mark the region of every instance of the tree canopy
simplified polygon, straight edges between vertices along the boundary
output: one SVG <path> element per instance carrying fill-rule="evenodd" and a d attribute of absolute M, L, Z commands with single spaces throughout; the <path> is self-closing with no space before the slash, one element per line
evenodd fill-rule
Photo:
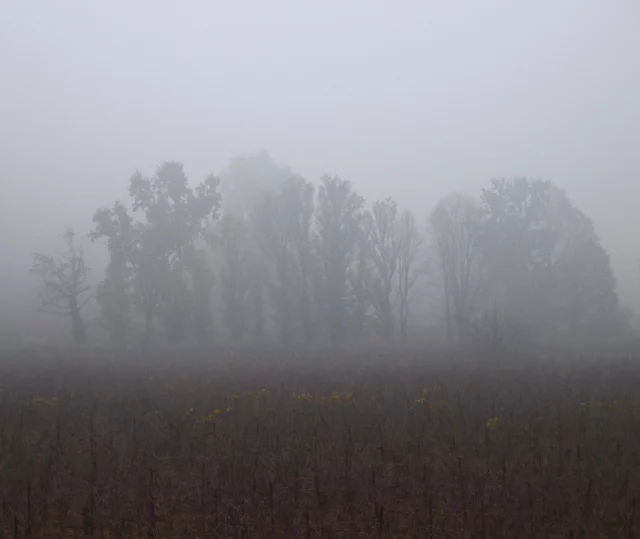
<path fill-rule="evenodd" d="M 390 196 L 368 204 L 347 179 L 325 174 L 316 185 L 273 161 L 265 151 L 235 158 L 219 177 L 212 175 L 191 187 L 181 162 L 165 162 L 149 177 L 137 172 L 129 179 L 129 203 L 119 201 L 95 211 L 91 241 L 104 243 L 109 257 L 102 281 L 94 288 L 102 324 L 117 345 L 139 336 L 149 344 L 160 333 L 170 342 L 210 342 L 216 317 L 216 333 L 235 342 L 276 340 L 286 344 L 325 341 L 341 343 L 365 339 L 387 340 L 410 338 L 416 312 L 431 312 L 420 324 L 441 327 L 451 343 L 472 343 L 499 338 L 527 344 L 614 338 L 627 332 L 628 313 L 620 306 L 610 260 L 589 218 L 572 204 L 566 193 L 549 181 L 516 177 L 491 180 L 477 197 L 464 193 L 449 193 L 418 218 Z M 71 316 L 77 341 L 83 341 L 84 328 L 79 313 L 88 289 L 81 249 L 69 235 L 67 252 L 59 257 L 36 255 L 34 268 L 43 278 L 43 307 L 60 309 Z"/>

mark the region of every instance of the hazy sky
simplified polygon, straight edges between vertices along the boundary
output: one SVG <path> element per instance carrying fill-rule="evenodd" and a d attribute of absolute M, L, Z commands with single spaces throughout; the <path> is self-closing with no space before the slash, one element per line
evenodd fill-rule
<path fill-rule="evenodd" d="M 315 180 L 326 171 L 351 179 L 368 198 L 391 195 L 425 215 L 439 197 L 454 189 L 477 193 L 490 177 L 521 175 L 548 178 L 567 190 L 572 200 L 594 220 L 629 298 L 640 285 L 636 262 L 640 254 L 638 207 L 640 203 L 640 2 L 636 0 L 583 0 L 301 1 L 32 1 L 4 0 L 0 20 L 0 253 L 10 252 L 20 268 L 32 250 L 50 245 L 65 226 L 74 225 L 82 235 L 90 229 L 93 210 L 125 194 L 129 176 L 137 169 L 149 175 L 164 160 L 182 160 L 192 181 L 219 170 L 236 154 L 265 148 L 279 161 Z"/>

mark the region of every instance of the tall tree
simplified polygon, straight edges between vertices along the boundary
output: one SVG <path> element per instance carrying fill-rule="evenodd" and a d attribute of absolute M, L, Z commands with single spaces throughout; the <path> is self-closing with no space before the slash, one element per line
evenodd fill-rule
<path fill-rule="evenodd" d="M 313 297 L 313 283 L 315 272 L 315 260 L 313 248 L 314 186 L 300 177 L 292 176 L 281 183 L 276 190 L 263 192 L 254 205 L 251 215 L 255 240 L 265 259 L 269 277 L 267 281 L 276 319 L 279 327 L 281 340 L 286 343 L 290 342 L 298 333 L 304 342 L 310 343 L 315 333 L 315 323 Z M 263 278 L 259 276 L 254 286 L 264 282 Z M 259 300 L 260 296 L 256 287 L 254 299 Z"/>
<path fill-rule="evenodd" d="M 199 344 L 204 344 L 210 341 L 212 337 L 213 317 L 213 310 L 212 306 L 214 281 L 213 272 L 206 255 L 207 254 L 204 248 L 200 248 L 194 245 L 185 250 L 185 265 L 190 276 L 193 299 L 192 307 L 193 309 L 193 321 L 196 340 Z"/>
<path fill-rule="evenodd" d="M 350 327 L 351 336 L 356 339 L 361 339 L 365 333 L 371 313 L 374 293 L 374 268 L 371 237 L 373 225 L 371 212 L 362 212 L 358 217 L 358 235 L 355 247 L 355 254 L 348 270 L 348 290 L 351 322 Z"/>
<path fill-rule="evenodd" d="M 294 324 L 293 320 L 294 312 L 292 283 L 293 267 L 293 262 L 290 244 L 290 237 L 286 230 L 285 215 L 282 198 L 279 193 L 265 192 L 256 200 L 252 210 L 251 217 L 254 235 L 258 246 L 265 258 L 266 264 L 267 281 L 271 300 L 274 307 L 274 314 L 279 330 L 280 341 L 286 344 L 292 342 L 294 331 Z"/>
<path fill-rule="evenodd" d="M 313 285 L 316 268 L 316 261 L 313 249 L 313 222 L 315 213 L 314 186 L 300 177 L 292 177 L 283 182 L 280 189 L 284 224 L 284 233 L 289 240 L 289 248 L 291 252 L 292 272 L 292 281 L 289 286 L 293 289 L 293 307 L 298 327 L 304 342 L 310 343 L 315 335 L 315 323 L 313 293 Z"/>
<path fill-rule="evenodd" d="M 193 257 L 193 252 L 203 240 L 209 227 L 219 216 L 221 198 L 217 190 L 220 181 L 214 175 L 209 176 L 194 189 L 189 186 L 182 162 L 167 162 L 160 166 L 152 178 L 143 177 L 140 173 L 134 174 L 130 181 L 129 192 L 133 201 L 133 209 L 144 213 L 147 222 L 139 226 L 138 248 L 135 252 L 138 290 L 145 317 L 146 335 L 149 340 L 151 325 L 160 308 L 163 308 L 165 325 L 169 324 L 176 327 L 165 327 L 171 339 L 181 339 L 184 335 L 185 318 L 193 316 L 193 309 L 197 303 L 192 301 L 194 292 L 194 275 L 189 272 L 188 260 Z"/>
<path fill-rule="evenodd" d="M 41 309 L 46 312 L 65 315 L 71 318 L 74 339 L 77 344 L 86 344 L 86 330 L 84 322 L 81 316 L 81 309 L 89 302 L 91 286 L 87 282 L 89 270 L 84 261 L 83 247 L 74 242 L 75 234 L 71 228 L 65 233 L 66 251 L 55 255 L 41 254 L 34 254 L 31 273 L 40 277 L 42 281 L 42 286 L 38 293 L 41 303 Z"/>
<path fill-rule="evenodd" d="M 398 254 L 397 283 L 398 312 L 400 335 L 402 339 L 406 337 L 408 321 L 410 316 L 411 294 L 421 275 L 425 273 L 426 269 L 421 258 L 423 247 L 424 238 L 417 225 L 414 214 L 406 209 L 400 217 L 397 227 L 398 243 L 399 241 Z"/>
<path fill-rule="evenodd" d="M 441 200 L 433 211 L 430 217 L 431 228 L 434 236 L 438 267 L 443 289 L 447 334 L 449 340 L 461 330 L 461 325 L 466 323 L 471 319 L 475 299 L 482 283 L 482 252 L 483 212 L 479 202 L 472 197 L 462 194 L 451 194 Z"/>
<path fill-rule="evenodd" d="M 264 260 L 258 256 L 258 253 L 254 253 L 252 263 L 250 267 L 251 278 L 250 282 L 249 299 L 249 318 L 248 316 L 249 332 L 254 342 L 261 342 L 265 334 L 265 304 L 266 274 Z"/>
<path fill-rule="evenodd" d="M 232 158 L 220 175 L 221 182 L 220 187 L 220 192 L 224 201 L 224 214 L 232 215 L 241 220 L 249 220 L 253 207 L 264 192 L 277 193 L 281 187 L 282 183 L 292 177 L 293 173 L 289 168 L 275 163 L 267 151 L 261 150 L 255 152 L 240 155 Z"/>
<path fill-rule="evenodd" d="M 249 298 L 253 277 L 251 256 L 247 242 L 247 231 L 243 222 L 231 215 L 224 215 L 219 224 L 218 245 L 222 259 L 221 262 L 220 277 L 221 293 L 224 304 L 224 319 L 229 333 L 232 339 L 237 342 L 241 341 L 244 335 L 248 320 L 250 307 Z"/>
<path fill-rule="evenodd" d="M 182 258 L 175 257 L 166 265 L 159 266 L 159 291 L 157 313 L 159 321 L 164 331 L 167 341 L 173 343 L 184 343 L 188 337 L 189 325 L 193 311 L 193 296 L 187 276 L 187 270 Z"/>
<path fill-rule="evenodd" d="M 542 305 L 546 301 L 535 290 L 541 283 L 535 282 L 543 277 L 539 270 L 539 264 L 556 242 L 551 220 L 547 218 L 553 186 L 547 181 L 531 181 L 525 178 L 491 180 L 491 187 L 482 190 L 482 200 L 486 216 L 484 243 L 485 258 L 488 269 L 488 286 L 493 302 L 497 304 L 502 315 L 523 326 L 531 326 L 532 320 L 527 313 L 538 310 L 534 303 Z"/>
<path fill-rule="evenodd" d="M 400 246 L 397 228 L 397 203 L 391 198 L 374 202 L 372 213 L 372 227 L 371 231 L 372 257 L 375 269 L 374 293 L 373 297 L 381 332 L 385 339 L 391 339 L 394 331 L 393 293 L 398 264 L 398 259 Z"/>
<path fill-rule="evenodd" d="M 321 259 L 321 269 L 323 292 L 320 296 L 322 300 L 322 309 L 329 331 L 332 342 L 342 342 L 345 338 L 348 324 L 347 315 L 347 280 L 348 270 L 353 260 L 359 236 L 359 220 L 365 200 L 353 190 L 350 181 L 326 175 L 322 178 L 318 193 L 317 214 L 317 238 L 318 252 Z"/>
<path fill-rule="evenodd" d="M 564 192 L 548 181 L 515 178 L 493 180 L 490 187 L 483 191 L 483 200 L 487 217 L 484 240 L 488 265 L 488 289 L 503 318 L 515 321 L 528 330 L 536 340 L 545 339 L 587 338 L 596 335 L 612 334 L 624 328 L 624 316 L 618 302 L 615 279 L 611 270 L 608 255 L 601 245 L 591 221 L 578 209 L 573 206 Z"/>
<path fill-rule="evenodd" d="M 134 223 L 125 206 L 117 201 L 112 208 L 102 208 L 96 211 L 93 220 L 96 228 L 88 235 L 92 242 L 105 238 L 109 256 L 109 260 L 104 279 L 97 287 L 96 299 L 101 311 L 101 323 L 109 333 L 114 344 L 121 345 L 127 341 L 131 325 L 133 300 L 132 295 L 132 289 L 133 267 L 131 263 L 131 255 L 135 246 L 135 228 Z"/>
<path fill-rule="evenodd" d="M 169 263 L 165 257 L 160 234 L 147 225 L 137 222 L 135 228 L 136 247 L 131 253 L 131 260 L 134 271 L 133 287 L 134 299 L 134 304 L 143 315 L 145 342 L 148 346 L 151 342 L 153 326 L 160 307 L 160 296 L 163 284 L 163 278 L 169 270 Z"/>

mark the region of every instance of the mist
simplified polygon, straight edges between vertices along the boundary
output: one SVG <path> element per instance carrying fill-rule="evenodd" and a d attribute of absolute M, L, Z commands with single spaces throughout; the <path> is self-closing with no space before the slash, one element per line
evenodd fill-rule
<path fill-rule="evenodd" d="M 634 1 L 601 2 L 576 0 L 559 2 L 407 3 L 400 8 L 385 2 L 324 3 L 304 6 L 294 2 L 190 3 L 188 7 L 166 2 L 91 4 L 76 2 L 5 5 L 0 26 L 0 64 L 4 70 L 0 92 L 0 251 L 3 255 L 1 295 L 4 327 L 22 328 L 38 317 L 33 282 L 26 274 L 34 251 L 56 251 L 63 231 L 70 226 L 84 239 L 96 209 L 127 196 L 127 181 L 136 170 L 151 175 L 164 161 L 183 161 L 186 174 L 194 184 L 211 173 L 219 174 L 235 156 L 266 148 L 275 161 L 317 183 L 324 172 L 350 180 L 356 190 L 371 201 L 392 196 L 423 224 L 439 200 L 449 192 L 477 193 L 493 178 L 524 176 L 552 181 L 591 219 L 612 261 L 622 302 L 636 309 L 640 304 L 636 208 L 640 195 L 640 93 L 640 6 Z M 104 269 L 99 247 L 87 244 L 87 257 L 97 274 Z"/>
<path fill-rule="evenodd" d="M 325 1 L 6 1 L 0 23 L 0 537 L 248 537 L 277 538 L 360 537 L 536 538 L 639 537 L 640 247 L 640 4 L 639 0 Z"/>

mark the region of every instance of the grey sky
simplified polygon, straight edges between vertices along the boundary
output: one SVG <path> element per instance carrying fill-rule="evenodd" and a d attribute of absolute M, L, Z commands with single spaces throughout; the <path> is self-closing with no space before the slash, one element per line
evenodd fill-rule
<path fill-rule="evenodd" d="M 93 209 L 125 194 L 128 177 L 137 169 L 149 174 L 164 160 L 182 160 L 193 181 L 220 170 L 233 155 L 266 147 L 274 158 L 316 181 L 325 170 L 351 179 L 368 198 L 390 195 L 424 215 L 449 190 L 465 190 L 475 194 L 494 176 L 528 175 L 552 180 L 567 190 L 575 203 L 591 216 L 612 256 L 626 297 L 636 301 L 639 278 L 635 261 L 640 254 L 637 213 L 640 196 L 640 4 L 637 0 L 437 1 L 194 1 L 3 1 L 0 22 L 0 252 L 8 251 L 28 265 L 30 251 L 49 246 L 65 226 L 74 225 L 82 235 L 90 228 Z"/>

